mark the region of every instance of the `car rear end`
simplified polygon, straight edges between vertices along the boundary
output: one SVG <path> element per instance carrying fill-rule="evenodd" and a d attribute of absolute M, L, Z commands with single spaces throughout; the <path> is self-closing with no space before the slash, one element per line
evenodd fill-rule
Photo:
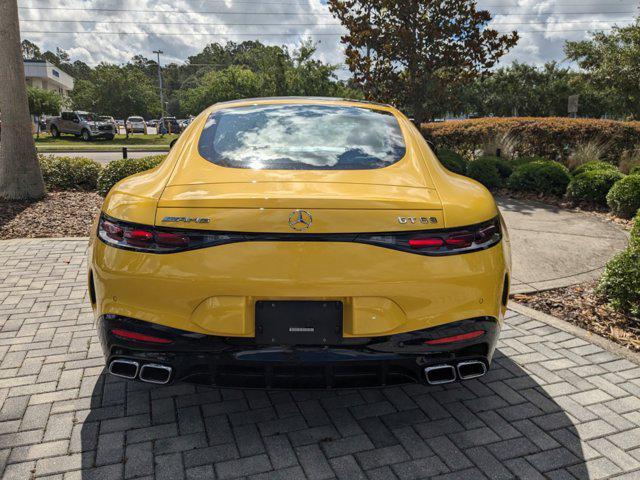
<path fill-rule="evenodd" d="M 504 226 L 490 196 L 476 183 L 449 174 L 439 166 L 409 121 L 388 107 L 343 102 L 274 100 L 216 107 L 197 118 L 159 169 L 117 185 L 107 198 L 93 245 L 89 277 L 91 298 L 98 320 L 99 334 L 113 374 L 158 383 L 189 381 L 220 385 L 269 387 L 352 386 L 423 381 L 436 384 L 483 375 L 491 361 L 508 295 L 508 249 Z"/>
<path fill-rule="evenodd" d="M 130 133 L 146 133 L 146 126 L 143 117 L 129 117 L 127 120 L 127 128 Z"/>

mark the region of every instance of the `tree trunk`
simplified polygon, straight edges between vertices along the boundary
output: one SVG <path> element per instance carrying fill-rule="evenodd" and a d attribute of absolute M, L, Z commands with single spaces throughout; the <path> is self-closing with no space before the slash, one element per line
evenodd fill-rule
<path fill-rule="evenodd" d="M 37 199 L 44 197 L 44 185 L 33 137 L 29 113 L 23 62 L 21 50 L 17 4 L 16 0 L 0 0 L 0 81 L 0 110 L 2 114 L 2 122 L 0 144 L 0 198 L 8 200 Z"/>

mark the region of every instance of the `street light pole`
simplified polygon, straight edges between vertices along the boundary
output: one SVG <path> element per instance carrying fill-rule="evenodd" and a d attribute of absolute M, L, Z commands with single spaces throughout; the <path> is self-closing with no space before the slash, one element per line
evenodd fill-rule
<path fill-rule="evenodd" d="M 157 54 L 157 64 L 158 72 L 159 88 L 160 96 L 161 114 L 161 118 L 165 117 L 164 116 L 164 108 L 163 91 L 163 87 L 161 71 L 160 60 L 160 54 L 163 54 L 164 52 L 160 50 L 157 50 L 152 52 Z"/>

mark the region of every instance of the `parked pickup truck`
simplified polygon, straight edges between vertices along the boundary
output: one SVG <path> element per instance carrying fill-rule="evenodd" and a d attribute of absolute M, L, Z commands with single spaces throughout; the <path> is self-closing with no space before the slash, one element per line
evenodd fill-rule
<path fill-rule="evenodd" d="M 95 138 L 103 138 L 111 140 L 115 137 L 116 131 L 114 124 L 110 121 L 105 121 L 104 117 L 100 117 L 92 113 L 80 111 L 75 111 L 71 112 L 62 112 L 61 116 L 50 118 L 48 124 L 51 135 L 56 138 L 63 134 L 71 134 L 81 137 L 84 141 L 89 141 Z"/>

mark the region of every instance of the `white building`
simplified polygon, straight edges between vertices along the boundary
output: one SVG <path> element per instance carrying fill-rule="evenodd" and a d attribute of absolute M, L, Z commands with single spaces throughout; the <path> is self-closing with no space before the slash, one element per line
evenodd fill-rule
<path fill-rule="evenodd" d="M 63 105 L 65 104 L 70 92 L 73 88 L 74 84 L 74 79 L 69 75 L 53 64 L 47 61 L 41 60 L 24 60 L 24 66 L 26 81 L 28 86 L 54 91 L 60 94 L 63 100 Z"/>

